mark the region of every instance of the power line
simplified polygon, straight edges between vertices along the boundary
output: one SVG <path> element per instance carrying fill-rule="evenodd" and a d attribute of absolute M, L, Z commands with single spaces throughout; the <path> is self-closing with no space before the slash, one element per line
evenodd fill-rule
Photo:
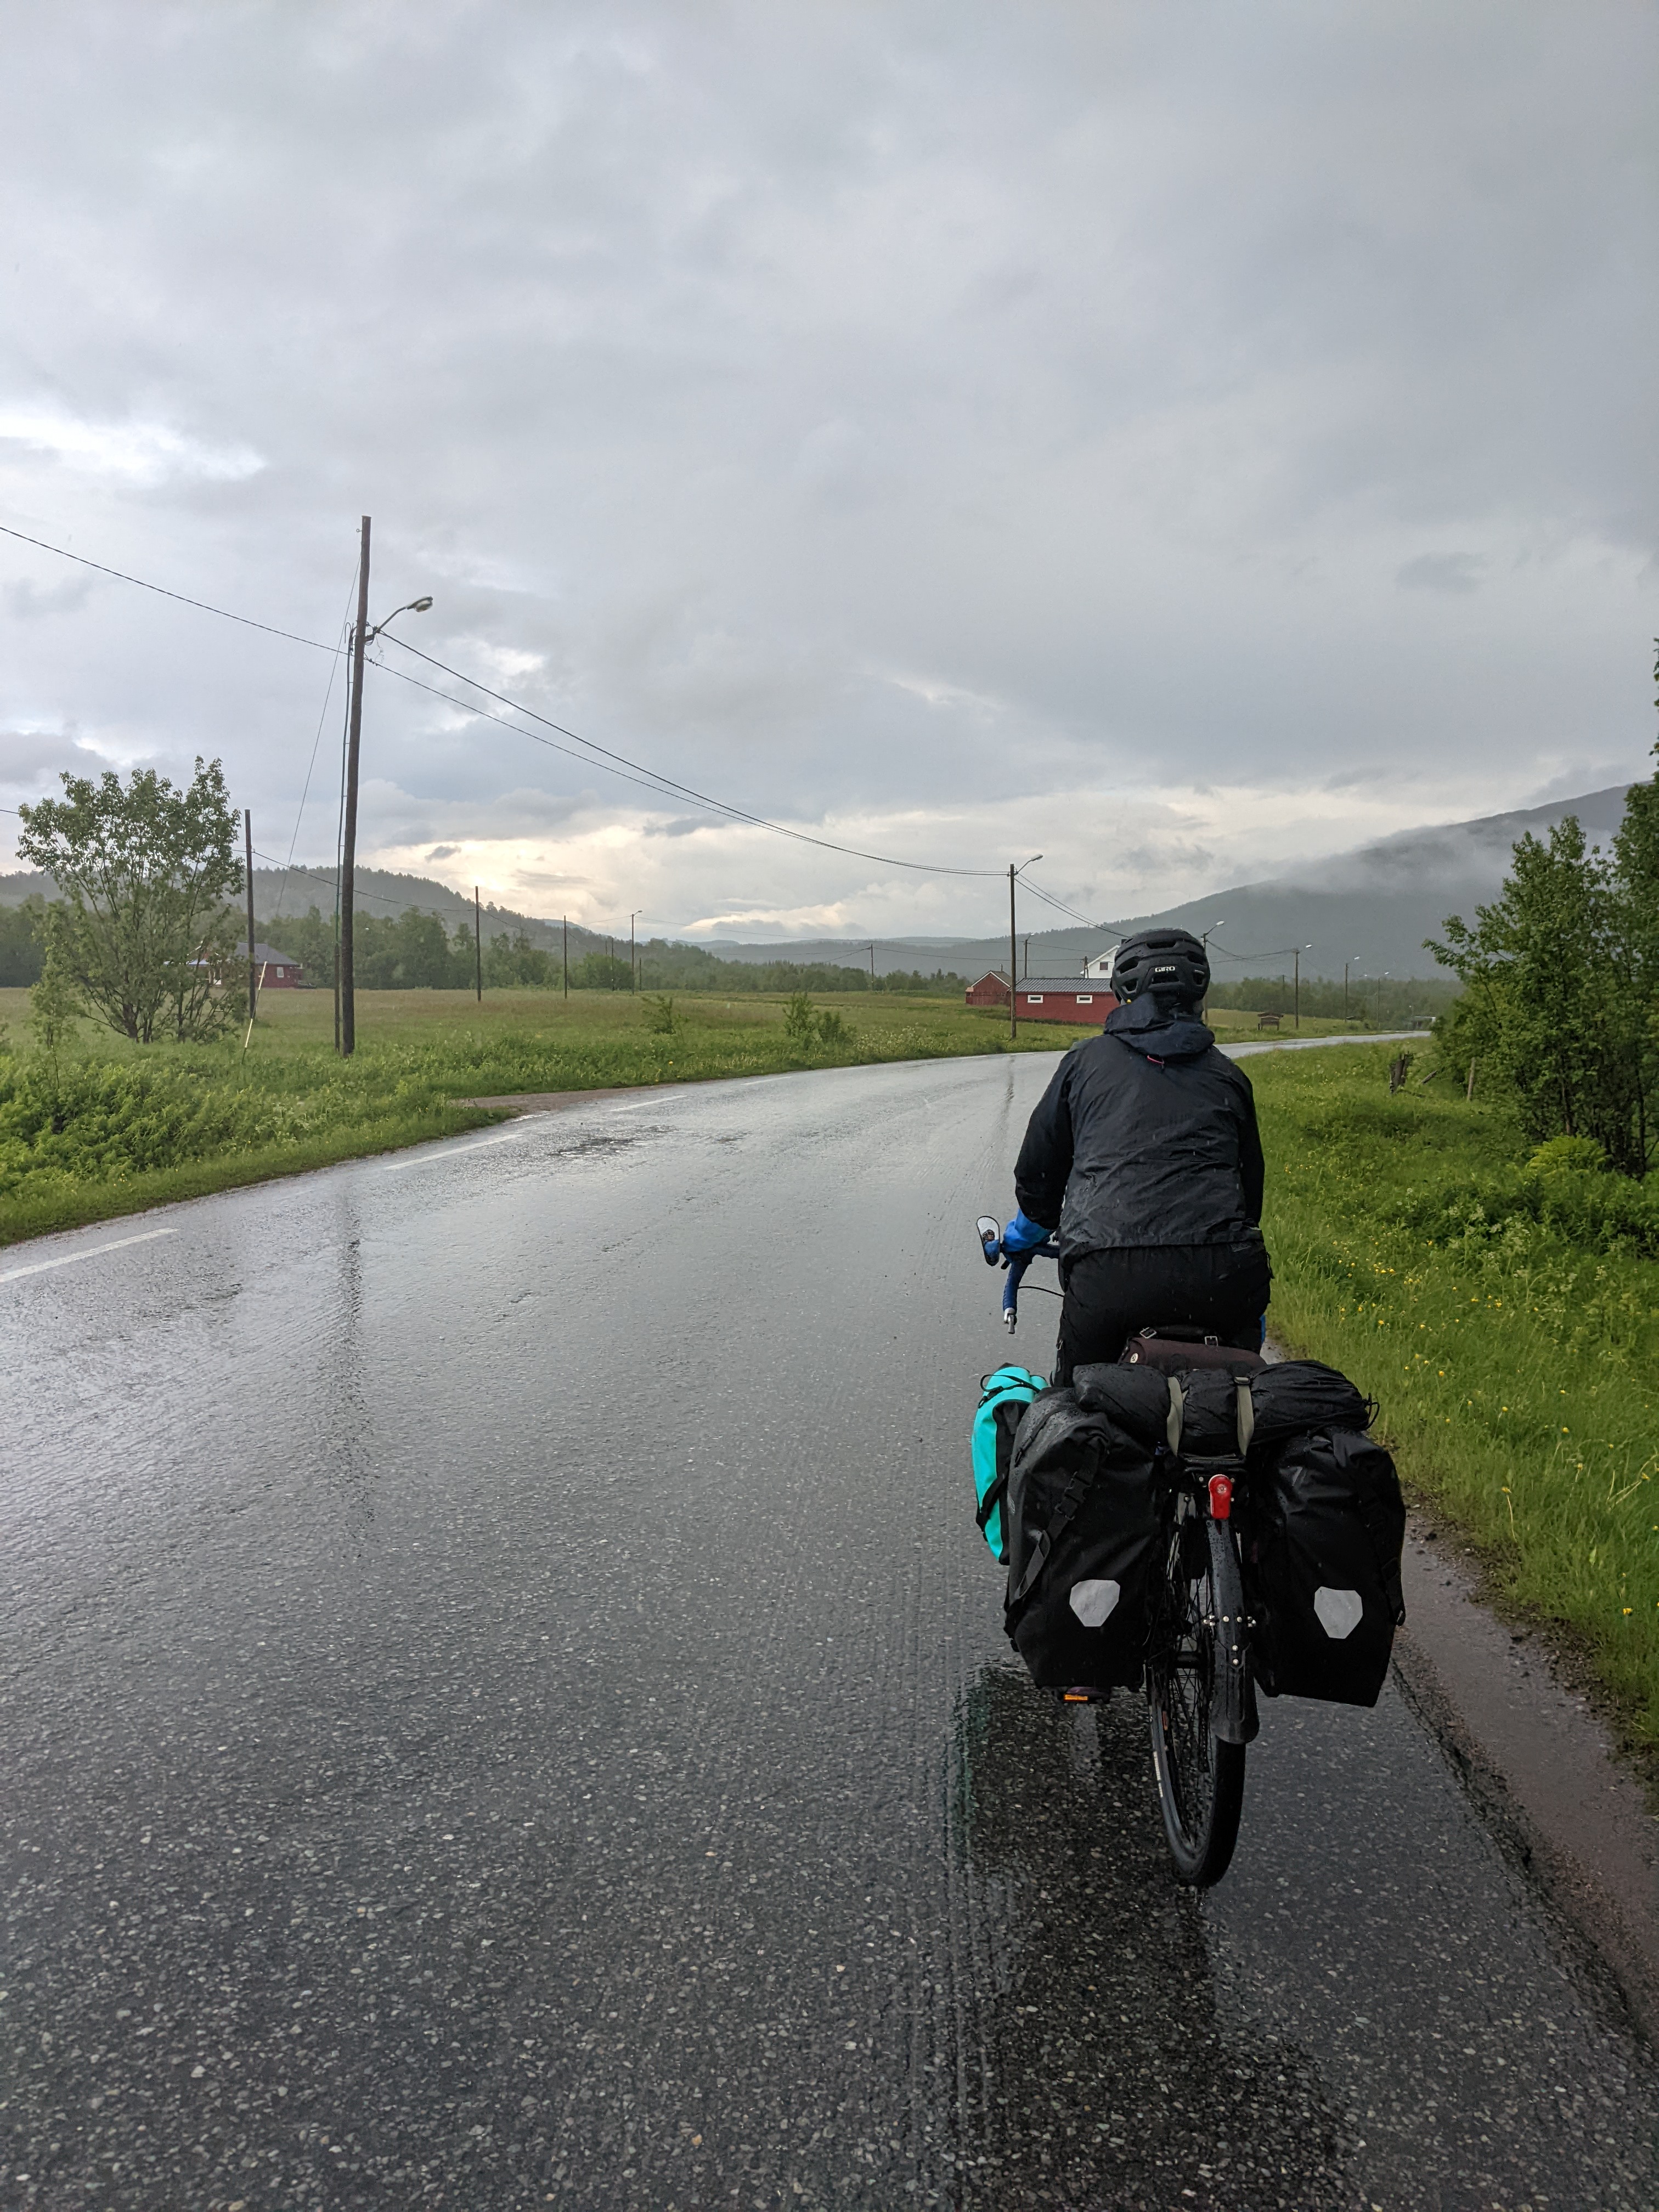
<path fill-rule="evenodd" d="M 1027 875 L 1022 874 L 1019 879 L 1022 885 L 1055 910 L 1062 913 L 1091 931 L 1104 931 L 1126 927 L 1127 924 L 1121 921 L 1099 921 L 1085 915 L 1055 896 L 1048 893 Z"/>
<path fill-rule="evenodd" d="M 602 761 L 622 764 L 611 772 L 635 771 L 627 780 L 647 777 L 660 795 L 684 798 L 728 817 L 799 842 L 879 864 L 930 874 L 987 879 L 1000 877 L 1001 870 L 969 869 L 921 863 L 861 850 L 793 830 L 696 790 L 580 735 L 413 647 L 405 639 L 387 634 L 386 641 L 464 684 L 601 757 Z M 374 665 L 468 711 L 483 713 L 382 661 Z M 520 734 L 535 737 L 535 732 L 520 731 Z M 566 747 L 549 746 L 563 753 Z"/>
<path fill-rule="evenodd" d="M 294 867 L 293 857 L 302 823 L 307 801 L 339 661 L 337 658 L 331 662 L 329 678 L 292 834 L 283 885 L 279 891 L 275 919 L 280 920 L 286 896 L 288 874 Z M 349 614 L 349 597 L 346 614 L 342 617 L 341 636 L 344 637 Z"/>
<path fill-rule="evenodd" d="M 206 603 L 71 552 L 7 526 L 0 525 L 0 533 L 50 552 L 62 558 L 224 619 L 322 651 L 337 655 L 343 649 Z"/>
<path fill-rule="evenodd" d="M 333 890 L 335 880 L 291 861 L 285 862 L 255 848 L 255 859 L 264 860 L 274 869 L 281 870 L 285 873 L 297 873 Z M 359 890 L 357 896 L 406 910 L 414 902 L 407 898 L 400 901 L 386 895 Z"/>
<path fill-rule="evenodd" d="M 662 795 L 688 799 L 724 817 L 802 842 L 876 864 L 933 875 L 988 880 L 1000 876 L 1000 871 L 933 866 L 855 848 L 787 827 L 697 791 L 563 727 L 520 702 L 450 667 L 387 633 L 386 640 L 455 678 L 568 738 L 586 750 L 572 757 L 584 760 L 589 753 L 617 764 L 610 770 Z M 243 616 L 96 562 L 3 524 L 0 533 L 104 574 L 216 616 L 338 657 L 343 648 Z M 460 708 L 512 728 L 519 728 L 380 660 L 374 665 Z M 518 734 L 534 737 L 537 733 L 520 729 Z M 562 752 L 566 748 L 550 744 L 549 749 Z"/>

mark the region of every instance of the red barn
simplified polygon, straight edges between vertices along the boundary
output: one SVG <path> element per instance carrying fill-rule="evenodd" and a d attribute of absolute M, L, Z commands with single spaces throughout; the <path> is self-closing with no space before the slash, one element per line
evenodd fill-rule
<path fill-rule="evenodd" d="M 1117 998 L 1096 978 L 1073 976 L 1063 978 L 1024 978 L 1018 986 L 1016 1015 L 1019 1021 L 1047 1021 L 1079 1026 L 1100 1025 L 1118 1004 Z M 1008 978 L 1004 971 L 992 970 L 968 988 L 965 996 L 969 1007 L 1007 1007 L 1009 997 Z"/>
<path fill-rule="evenodd" d="M 265 944 L 255 941 L 253 957 L 259 969 L 258 988 L 264 989 L 273 988 L 299 988 L 302 971 L 301 963 Z M 239 958 L 246 959 L 246 943 L 238 947 Z"/>

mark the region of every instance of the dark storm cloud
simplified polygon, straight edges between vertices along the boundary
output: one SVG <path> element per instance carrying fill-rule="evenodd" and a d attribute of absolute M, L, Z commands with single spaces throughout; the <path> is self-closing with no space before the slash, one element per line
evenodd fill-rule
<path fill-rule="evenodd" d="M 1642 761 L 1655 520 L 1654 18 L 1632 6 L 1036 8 L 443 4 L 126 8 L 65 0 L 13 9 L 0 149 L 7 226 L 0 275 L 0 520 L 327 642 L 349 609 L 356 514 L 375 514 L 375 612 L 431 590 L 409 639 L 571 727 L 760 812 L 848 829 L 843 842 L 995 866 L 1016 840 L 1109 906 L 1164 902 L 1206 870 L 1249 876 L 1425 818 L 1495 811 L 1585 758 Z M 978 890 L 896 879 L 747 833 L 643 836 L 644 793 L 378 676 L 365 735 L 365 842 L 556 875 L 551 837 L 599 901 L 710 915 L 740 882 L 787 927 L 859 900 L 872 927 L 979 927 Z M 341 697 L 325 659 L 106 584 L 77 604 L 49 558 L 0 540 L 0 718 L 78 731 L 115 761 L 219 752 L 260 820 L 290 826 L 315 752 L 302 843 L 331 850 Z"/>

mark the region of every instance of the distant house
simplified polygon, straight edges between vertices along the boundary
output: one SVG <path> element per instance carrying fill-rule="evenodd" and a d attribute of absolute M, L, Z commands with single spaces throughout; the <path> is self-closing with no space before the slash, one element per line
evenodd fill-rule
<path fill-rule="evenodd" d="M 299 988 L 302 973 L 301 963 L 267 945 L 256 941 L 253 950 L 253 957 L 259 969 L 258 988 Z M 245 962 L 247 956 L 245 941 L 237 947 L 238 958 Z"/>
<path fill-rule="evenodd" d="M 966 988 L 965 1001 L 969 1007 L 987 1007 L 1006 1005 L 1008 1000 L 1008 982 L 1006 972 L 992 969 Z"/>
<path fill-rule="evenodd" d="M 1046 1021 L 1084 1026 L 1103 1024 L 1119 1001 L 1092 976 L 1061 978 L 1025 978 L 1018 983 L 1015 1009 L 1018 1020 Z M 993 969 L 967 988 L 966 1005 L 975 1007 L 1007 1007 L 1010 987 L 1006 971 Z"/>

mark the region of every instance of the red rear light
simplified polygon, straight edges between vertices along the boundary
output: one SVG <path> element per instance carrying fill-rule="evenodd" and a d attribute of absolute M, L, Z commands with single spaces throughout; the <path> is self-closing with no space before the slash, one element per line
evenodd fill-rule
<path fill-rule="evenodd" d="M 1219 1521 L 1230 1519 L 1233 1486 L 1231 1477 L 1218 1473 L 1208 1479 L 1208 1490 L 1212 1518 Z"/>

